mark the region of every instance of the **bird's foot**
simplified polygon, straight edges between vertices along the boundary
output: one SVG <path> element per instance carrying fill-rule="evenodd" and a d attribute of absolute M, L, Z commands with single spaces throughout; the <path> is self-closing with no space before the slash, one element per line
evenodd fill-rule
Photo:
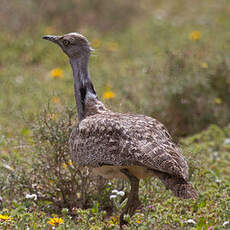
<path fill-rule="evenodd" d="M 125 219 L 124 221 L 124 216 L 127 214 L 129 214 L 130 217 L 133 216 L 137 208 L 138 209 L 141 205 L 141 203 L 138 197 L 129 197 L 129 199 L 121 215 L 120 216 L 120 228 L 121 230 L 123 225 L 128 225 L 128 223 Z"/>

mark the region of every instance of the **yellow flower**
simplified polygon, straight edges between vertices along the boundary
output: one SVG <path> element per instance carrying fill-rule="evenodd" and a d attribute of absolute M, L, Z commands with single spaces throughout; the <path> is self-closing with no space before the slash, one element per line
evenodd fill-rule
<path fill-rule="evenodd" d="M 69 161 L 68 163 L 71 167 L 73 165 L 72 161 Z"/>
<path fill-rule="evenodd" d="M 59 104 L 60 102 L 60 101 L 59 97 L 55 96 L 52 98 L 53 103 L 55 104 Z"/>
<path fill-rule="evenodd" d="M 111 99 L 115 97 L 115 93 L 112 91 L 105 91 L 102 96 L 104 100 L 105 99 Z"/>
<path fill-rule="evenodd" d="M 90 230 L 100 230 L 101 228 L 99 226 L 91 225 L 90 226 Z"/>
<path fill-rule="evenodd" d="M 220 98 L 215 98 L 215 103 L 218 104 L 222 104 L 222 99 Z"/>
<path fill-rule="evenodd" d="M 110 221 L 109 219 L 109 224 L 110 224 L 113 225 L 111 224 L 117 225 L 119 222 L 119 217 L 117 216 L 113 217 L 111 217 Z"/>
<path fill-rule="evenodd" d="M 201 68 L 206 69 L 208 68 L 208 64 L 206 62 L 202 62 L 201 64 Z"/>
<path fill-rule="evenodd" d="M 143 217 L 143 214 L 140 214 L 139 213 L 138 218 L 136 221 L 137 224 L 140 224 Z"/>
<path fill-rule="evenodd" d="M 142 222 L 138 219 L 137 221 L 136 219 L 136 223 L 139 224 Z"/>
<path fill-rule="evenodd" d="M 195 41 L 200 39 L 201 37 L 201 32 L 199 31 L 194 31 L 190 33 L 189 36 L 190 39 Z"/>
<path fill-rule="evenodd" d="M 50 114 L 48 114 L 47 119 L 50 120 L 55 120 L 56 117 L 54 113 Z"/>
<path fill-rule="evenodd" d="M 48 224 L 53 225 L 51 226 L 56 226 L 63 223 L 63 219 L 62 218 L 54 217 L 55 218 L 50 218 L 50 221 L 49 219 Z"/>
<path fill-rule="evenodd" d="M 77 198 L 80 199 L 81 197 L 81 193 L 76 193 Z"/>
<path fill-rule="evenodd" d="M 65 170 L 67 168 L 67 164 L 63 163 L 62 165 Z"/>
<path fill-rule="evenodd" d="M 13 218 L 9 216 L 5 215 L 1 215 L 0 213 L 0 222 L 4 222 L 13 220 Z"/>
<path fill-rule="evenodd" d="M 97 48 L 100 47 L 101 43 L 101 41 L 97 39 L 93 39 L 91 43 L 91 44 L 93 48 Z"/>
<path fill-rule="evenodd" d="M 60 68 L 56 68 L 50 71 L 50 76 L 53 78 L 62 78 L 63 76 L 63 70 Z"/>
<path fill-rule="evenodd" d="M 49 180 L 50 184 L 53 184 L 55 182 L 53 180 Z"/>
<path fill-rule="evenodd" d="M 113 51 L 112 52 L 117 50 L 118 48 L 118 43 L 114 42 L 109 42 L 111 43 L 108 43 L 107 48 L 109 51 Z"/>

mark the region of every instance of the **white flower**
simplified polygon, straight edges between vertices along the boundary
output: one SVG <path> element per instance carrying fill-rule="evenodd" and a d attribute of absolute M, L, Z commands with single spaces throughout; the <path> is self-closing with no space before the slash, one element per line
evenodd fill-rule
<path fill-rule="evenodd" d="M 115 195 L 112 195 L 111 194 L 110 199 L 114 199 L 118 196 Z"/>
<path fill-rule="evenodd" d="M 31 194 L 26 194 L 26 199 L 32 199 L 37 200 L 37 196 L 38 195 L 34 194 L 29 195 Z"/>
<path fill-rule="evenodd" d="M 114 189 L 116 190 L 112 190 L 112 193 L 116 193 L 117 195 L 118 191 L 119 190 Z"/>
<path fill-rule="evenodd" d="M 223 224 L 223 226 L 225 226 L 229 224 L 230 222 L 229 221 L 225 221 Z"/>
<path fill-rule="evenodd" d="M 107 183 L 108 185 L 112 185 L 112 183 L 110 182 Z"/>
<path fill-rule="evenodd" d="M 221 183 L 221 180 L 220 179 L 216 179 L 216 183 Z"/>
<path fill-rule="evenodd" d="M 196 222 L 192 219 L 187 219 L 189 220 L 185 221 L 185 223 L 192 224 L 194 224 L 195 226 Z"/>
<path fill-rule="evenodd" d="M 117 195 L 124 196 L 126 194 L 122 191 L 118 191 L 117 194 Z"/>
<path fill-rule="evenodd" d="M 216 150 L 214 153 L 213 151 L 213 159 L 215 160 L 219 160 L 220 158 L 219 159 L 219 154 Z"/>
<path fill-rule="evenodd" d="M 229 145 L 230 143 L 230 138 L 226 138 L 224 142 L 224 144 Z"/>
<path fill-rule="evenodd" d="M 15 78 L 15 82 L 18 84 L 20 84 L 24 82 L 24 80 L 23 76 L 18 76 Z"/>
<path fill-rule="evenodd" d="M 5 164 L 2 166 L 11 171 L 15 170 L 12 168 L 12 167 L 6 164 Z"/>

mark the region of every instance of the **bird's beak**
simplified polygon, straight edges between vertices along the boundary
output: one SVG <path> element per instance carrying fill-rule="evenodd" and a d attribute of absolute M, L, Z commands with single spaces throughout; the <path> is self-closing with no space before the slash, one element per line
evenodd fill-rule
<path fill-rule="evenodd" d="M 51 41 L 55 43 L 57 43 L 57 42 L 60 37 L 61 36 L 48 35 L 46 35 L 42 37 L 43 39 Z"/>

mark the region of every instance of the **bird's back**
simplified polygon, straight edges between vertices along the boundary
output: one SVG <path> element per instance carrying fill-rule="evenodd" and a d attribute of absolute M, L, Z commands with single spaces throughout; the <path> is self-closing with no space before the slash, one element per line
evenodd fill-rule
<path fill-rule="evenodd" d="M 88 166 L 96 168 L 104 165 L 111 166 L 136 166 L 150 170 L 162 172 L 187 180 L 187 171 L 188 169 L 186 161 L 178 148 L 173 142 L 167 131 L 162 124 L 155 119 L 142 115 L 138 115 L 115 113 L 108 110 L 103 113 L 98 113 L 87 117 L 76 126 L 73 131 L 70 138 L 70 147 L 73 160 L 80 166 Z"/>

